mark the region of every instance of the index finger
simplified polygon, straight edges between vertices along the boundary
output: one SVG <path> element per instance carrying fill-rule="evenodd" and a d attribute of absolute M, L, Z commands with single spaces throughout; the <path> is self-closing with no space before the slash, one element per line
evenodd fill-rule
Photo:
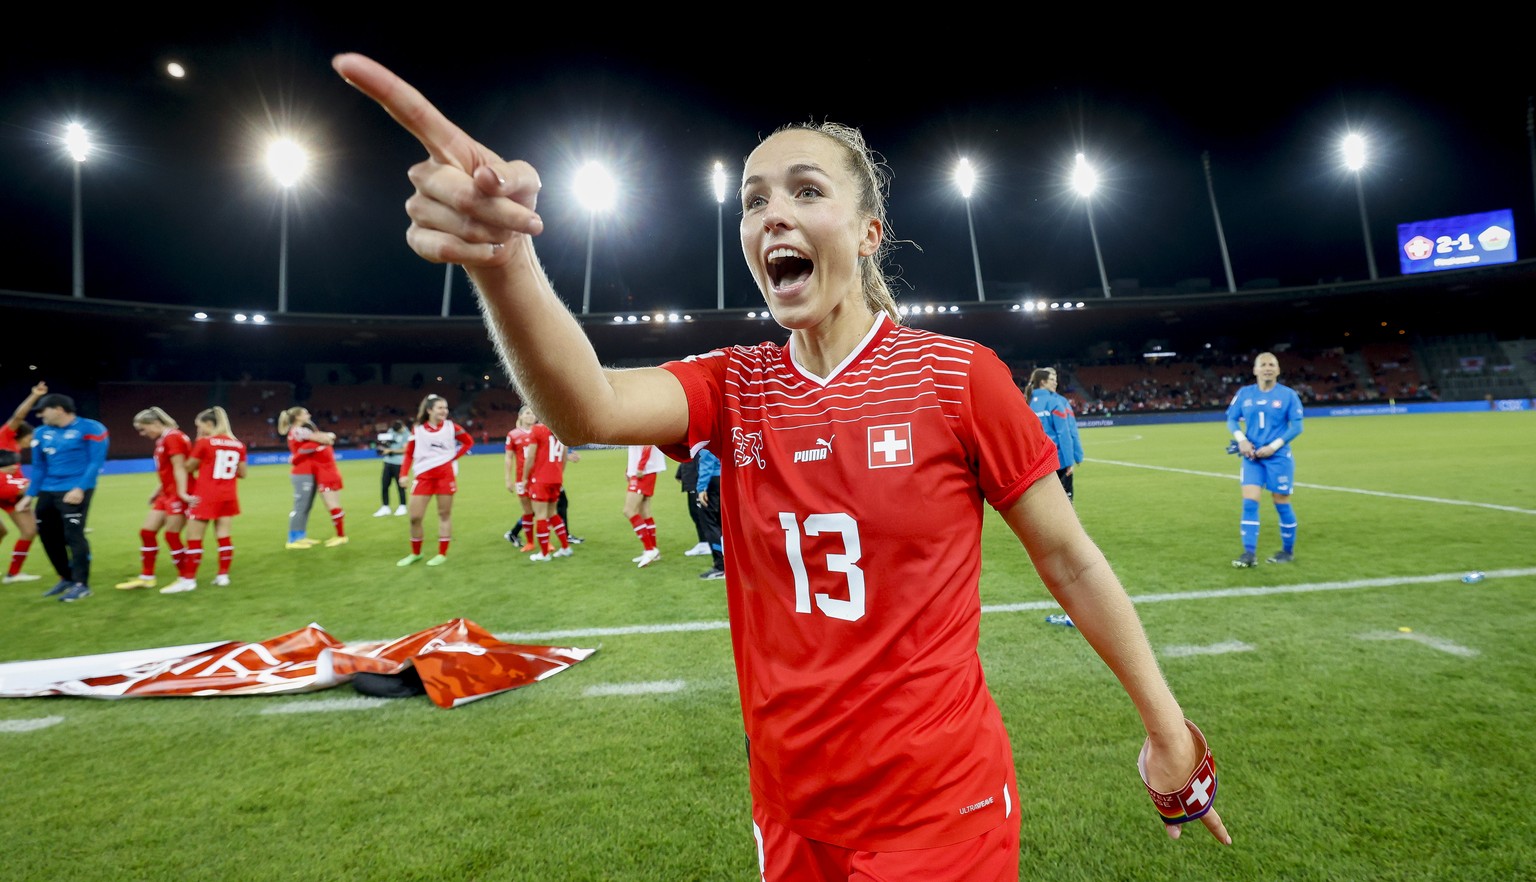
<path fill-rule="evenodd" d="M 444 115 L 416 89 L 390 70 L 372 59 L 357 53 L 341 53 L 332 58 L 332 66 L 347 82 L 380 104 L 394 119 L 423 145 L 434 160 L 472 172 L 475 162 L 472 139 Z"/>

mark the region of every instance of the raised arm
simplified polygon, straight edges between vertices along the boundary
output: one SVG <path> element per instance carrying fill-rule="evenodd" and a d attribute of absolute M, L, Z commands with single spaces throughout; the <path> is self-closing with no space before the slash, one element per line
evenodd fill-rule
<path fill-rule="evenodd" d="M 39 381 L 30 391 L 28 396 L 23 400 L 10 417 L 7 423 L 13 430 L 17 428 L 24 422 L 26 417 L 35 406 L 38 400 L 47 393 L 47 386 L 45 382 Z"/>
<path fill-rule="evenodd" d="M 671 374 L 658 368 L 605 370 L 576 319 L 556 294 L 534 251 L 532 237 L 543 231 L 543 221 L 535 209 L 541 184 L 537 171 L 525 161 L 506 161 L 459 129 L 409 84 L 373 60 L 355 53 L 335 56 L 332 67 L 352 85 L 376 101 L 426 148 L 429 158 L 411 168 L 408 175 L 416 190 L 405 206 L 411 221 L 406 240 L 422 258 L 464 265 L 483 301 L 483 315 L 498 353 L 522 393 L 559 437 L 574 447 L 588 443 L 673 443 L 685 441 L 689 411 L 681 385 Z"/>

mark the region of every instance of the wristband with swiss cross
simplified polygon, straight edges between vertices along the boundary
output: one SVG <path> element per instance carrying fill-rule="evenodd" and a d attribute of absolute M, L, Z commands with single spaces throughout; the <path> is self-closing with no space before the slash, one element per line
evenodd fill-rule
<path fill-rule="evenodd" d="M 1203 733 L 1191 722 L 1186 719 L 1185 723 L 1196 738 L 1202 757 L 1186 782 L 1178 791 L 1164 792 L 1156 790 L 1147 782 L 1146 761 L 1150 745 L 1150 738 L 1145 742 L 1138 758 L 1138 767 L 1144 784 L 1157 810 L 1165 824 L 1181 824 L 1198 819 L 1206 813 L 1213 804 L 1217 789 L 1217 778 L 1214 760 Z"/>

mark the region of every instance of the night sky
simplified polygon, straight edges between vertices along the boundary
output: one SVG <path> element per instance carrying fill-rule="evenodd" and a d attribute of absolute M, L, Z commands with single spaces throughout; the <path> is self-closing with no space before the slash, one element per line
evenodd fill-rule
<path fill-rule="evenodd" d="M 595 223 L 592 311 L 695 310 L 715 305 L 719 218 L 709 179 L 714 160 L 724 161 L 734 190 L 742 159 L 762 136 L 783 123 L 825 118 L 860 126 L 893 171 L 891 223 L 899 300 L 964 302 L 977 297 L 966 211 L 951 177 L 957 158 L 968 156 L 981 175 L 971 208 L 988 300 L 1097 292 L 1100 283 L 1085 208 L 1065 184 L 1075 152 L 1084 150 L 1105 179 L 1092 208 L 1107 275 L 1119 294 L 1201 280 L 1225 290 L 1226 274 L 1201 153 L 1209 152 L 1215 197 L 1237 284 L 1300 285 L 1368 277 L 1355 178 L 1341 166 L 1338 140 L 1352 126 L 1370 136 L 1372 160 L 1362 179 L 1376 262 L 1383 277 L 1398 274 L 1395 235 L 1398 223 L 1512 208 L 1522 257 L 1536 256 L 1536 219 L 1527 102 L 1536 89 L 1536 67 L 1483 41 L 1436 50 L 1423 37 L 1387 52 L 1384 36 L 1165 43 L 1147 31 L 1109 43 L 1042 29 L 962 42 L 925 27 L 891 28 L 892 36 L 802 19 L 806 10 L 751 11 L 765 19 L 705 36 L 663 14 L 608 31 L 620 37 L 577 39 L 571 25 L 460 9 L 452 26 L 411 15 L 409 23 L 325 22 L 294 12 L 155 23 L 90 15 L 89 37 L 13 33 L 0 67 L 0 214 L 5 225 L 0 290 L 70 294 L 74 165 L 61 146 L 62 124 L 75 118 L 89 127 L 97 148 L 82 169 L 85 289 L 87 297 L 273 311 L 278 299 L 281 201 L 261 157 L 268 136 L 284 131 L 310 147 L 314 164 L 289 201 L 289 311 L 433 316 L 441 310 L 445 269 L 417 258 L 404 242 L 407 169 L 423 152 L 380 108 L 338 79 L 328 64 L 336 51 L 362 51 L 396 70 L 464 128 L 504 156 L 529 159 L 543 176 L 541 256 L 566 302 L 581 303 L 589 224 L 568 183 L 583 160 L 603 159 L 623 180 L 618 208 Z M 738 249 L 739 208 L 729 197 L 723 210 L 726 306 L 760 303 Z M 464 275 L 453 275 L 453 313 L 473 312 Z M 163 73 L 170 59 L 188 67 L 181 81 Z"/>

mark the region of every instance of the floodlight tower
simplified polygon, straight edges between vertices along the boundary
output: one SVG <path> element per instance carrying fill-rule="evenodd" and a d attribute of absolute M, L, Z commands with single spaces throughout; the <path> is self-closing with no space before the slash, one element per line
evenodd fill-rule
<path fill-rule="evenodd" d="M 1106 300 L 1112 297 L 1094 223 L 1092 208 L 1092 195 L 1098 184 L 1098 173 L 1088 164 L 1084 154 L 1080 152 L 1076 154 L 1076 161 L 1072 178 L 1073 187 L 1084 199 L 1102 287 Z"/>
<path fill-rule="evenodd" d="M 1362 170 L 1366 163 L 1366 145 L 1364 137 L 1355 133 L 1350 133 L 1343 139 L 1342 148 L 1346 167 L 1354 172 L 1364 240 L 1370 278 L 1373 282 L 1378 279 L 1378 274 L 1372 246 L 1362 180 Z"/>
<path fill-rule="evenodd" d="M 593 160 L 585 164 L 577 173 L 575 184 L 576 196 L 589 210 L 589 234 L 581 314 L 588 314 L 590 310 L 590 299 L 596 215 L 612 207 L 615 197 L 615 183 L 605 168 Z"/>
<path fill-rule="evenodd" d="M 976 282 L 978 301 L 985 302 L 985 298 L 982 275 L 972 213 L 971 198 L 976 179 L 974 170 L 967 158 L 961 158 L 955 172 L 956 182 L 965 203 Z"/>
<path fill-rule="evenodd" d="M 713 183 L 714 193 L 717 203 L 717 309 L 724 310 L 723 210 L 723 206 L 726 195 L 726 176 L 722 162 L 715 161 L 713 172 Z"/>
<path fill-rule="evenodd" d="M 73 240 L 72 271 L 72 297 L 83 298 L 83 229 L 82 206 L 82 167 L 89 153 L 91 146 L 88 134 L 81 123 L 72 122 L 67 125 L 64 141 L 67 150 L 74 161 L 73 176 L 73 210 L 72 232 Z"/>
<path fill-rule="evenodd" d="M 302 177 L 308 162 L 307 153 L 294 140 L 283 138 L 273 141 L 268 147 L 266 158 L 269 171 L 281 188 L 280 219 L 280 256 L 278 310 L 280 314 L 287 312 L 288 220 L 288 205 L 292 188 Z"/>

